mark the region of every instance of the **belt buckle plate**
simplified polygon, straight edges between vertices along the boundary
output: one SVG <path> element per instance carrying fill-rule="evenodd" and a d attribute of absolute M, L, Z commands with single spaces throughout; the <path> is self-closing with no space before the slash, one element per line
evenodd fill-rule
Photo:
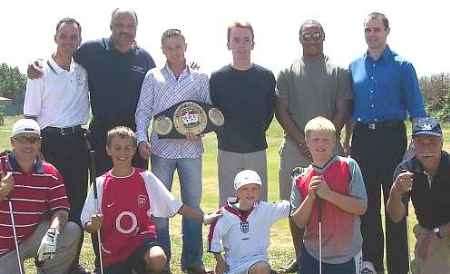
<path fill-rule="evenodd" d="M 369 123 L 368 126 L 369 129 L 374 130 L 376 129 L 376 123 Z"/>

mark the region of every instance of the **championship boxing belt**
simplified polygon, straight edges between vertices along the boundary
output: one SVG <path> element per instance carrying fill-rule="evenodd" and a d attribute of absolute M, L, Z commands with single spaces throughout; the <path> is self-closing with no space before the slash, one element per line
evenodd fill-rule
<path fill-rule="evenodd" d="M 212 105 L 205 103 L 196 101 L 188 100 L 179 103 L 155 115 L 153 119 L 153 130 L 158 134 L 159 138 L 185 138 L 187 134 L 197 135 L 213 131 L 220 127 L 224 124 L 224 117 L 221 111 Z"/>

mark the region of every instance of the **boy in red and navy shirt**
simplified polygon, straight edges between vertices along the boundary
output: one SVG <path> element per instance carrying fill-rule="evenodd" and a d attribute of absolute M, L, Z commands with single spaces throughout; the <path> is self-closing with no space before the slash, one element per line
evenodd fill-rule
<path fill-rule="evenodd" d="M 132 273 L 133 269 L 137 274 L 162 271 L 167 259 L 165 254 L 156 238 L 156 228 L 151 216 L 160 217 L 172 217 L 178 213 L 197 220 L 201 222 L 206 220 L 202 213 L 187 206 L 176 200 L 155 175 L 148 171 L 132 167 L 132 160 L 136 150 L 136 138 L 134 133 L 131 129 L 124 127 L 116 127 L 108 132 L 106 150 L 113 163 L 112 169 L 96 180 L 98 199 L 98 208 L 92 189 L 88 195 L 81 216 L 82 223 L 88 232 L 93 233 L 100 229 L 103 261 L 105 274 L 119 273 L 123 274 Z"/>
<path fill-rule="evenodd" d="M 336 133 L 333 123 L 324 117 L 316 117 L 307 123 L 305 127 L 305 140 L 313 160 L 311 165 L 306 168 L 300 170 L 294 180 L 291 196 L 292 216 L 297 226 L 305 229 L 303 240 L 304 251 L 300 259 L 301 273 L 319 274 L 320 263 L 324 274 L 352 274 L 359 273 L 362 238 L 360 230 L 360 215 L 364 214 L 367 206 L 367 196 L 359 165 L 352 159 L 334 155 L 336 140 Z M 318 229 L 321 223 L 321 231 Z"/>

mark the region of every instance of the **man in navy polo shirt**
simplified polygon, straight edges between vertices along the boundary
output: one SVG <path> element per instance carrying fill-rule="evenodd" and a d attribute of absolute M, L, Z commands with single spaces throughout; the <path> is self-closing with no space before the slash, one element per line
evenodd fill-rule
<path fill-rule="evenodd" d="M 145 50 L 137 46 L 135 39 L 138 21 L 135 11 L 116 9 L 112 14 L 110 27 L 112 32 L 110 37 L 84 43 L 75 54 L 75 61 L 82 65 L 88 72 L 90 96 L 93 118 L 89 127 L 93 136 L 92 140 L 96 155 L 96 172 L 98 176 L 112 167 L 111 159 L 106 154 L 106 132 L 117 125 L 125 126 L 136 129 L 134 116 L 140 93 L 141 85 L 147 71 L 155 66 L 153 59 Z M 146 161 L 137 156 L 134 160 L 134 165 L 143 168 L 147 168 Z"/>
<path fill-rule="evenodd" d="M 96 173 L 98 177 L 112 167 L 111 159 L 106 155 L 106 132 L 117 125 L 125 126 L 136 129 L 134 116 L 143 80 L 147 71 L 156 66 L 149 53 L 137 46 L 135 40 L 138 21 L 136 12 L 132 10 L 115 9 L 112 14 L 110 26 L 112 32 L 110 37 L 83 43 L 74 55 L 74 60 L 86 69 L 88 76 L 88 82 L 90 94 L 90 100 L 93 117 L 89 126 L 92 134 L 92 145 L 96 152 Z M 33 78 L 41 77 L 41 68 L 30 65 L 28 71 L 28 77 Z M 147 162 L 136 154 L 133 164 L 138 167 L 147 168 Z"/>
<path fill-rule="evenodd" d="M 353 115 L 354 127 L 351 145 L 351 155 L 359 164 L 361 168 L 368 195 L 368 209 L 362 218 L 363 252 L 364 266 L 366 273 L 383 272 L 384 240 L 380 212 L 381 186 L 385 203 L 389 196 L 394 170 L 403 157 L 407 143 L 405 126 L 403 121 L 407 118 L 407 114 L 413 119 L 426 116 L 424 105 L 417 78 L 413 65 L 393 52 L 386 43 L 387 37 L 390 31 L 389 22 L 384 14 L 375 12 L 368 15 L 364 24 L 366 42 L 368 46 L 367 53 L 350 64 L 352 82 L 354 105 Z M 407 233 L 405 219 L 396 224 L 386 217 L 387 268 L 390 274 L 406 274 L 408 270 L 408 249 L 406 237 Z"/>

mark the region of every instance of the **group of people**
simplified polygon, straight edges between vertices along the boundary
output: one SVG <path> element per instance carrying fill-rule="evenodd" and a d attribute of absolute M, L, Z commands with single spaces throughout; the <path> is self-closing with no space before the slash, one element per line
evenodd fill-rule
<path fill-rule="evenodd" d="M 35 257 L 40 273 L 88 273 L 79 264 L 83 229 L 91 233 L 96 260 L 96 273 L 170 273 L 171 254 L 168 217 L 181 213 L 183 243 L 181 259 L 182 270 L 188 273 L 207 273 L 203 264 L 202 223 L 211 223 L 207 250 L 214 253 L 217 273 L 267 273 L 271 271 L 267 254 L 270 227 L 277 219 L 289 217 L 296 258 L 283 271 L 305 273 L 384 273 L 384 236 L 381 224 L 381 189 L 386 208 L 387 271 L 392 274 L 406 274 L 409 270 L 406 221 L 407 204 L 411 197 L 419 222 L 414 231 L 417 240 L 414 270 L 418 273 L 449 273 L 450 205 L 445 195 L 450 194 L 450 166 L 448 155 L 442 151 L 443 138 L 439 123 L 426 114 L 414 67 L 390 49 L 386 42 L 390 29 L 386 15 L 376 12 L 369 14 L 363 24 L 368 51 L 346 69 L 333 65 L 323 51 L 325 32 L 321 24 L 313 19 L 305 21 L 298 32 L 303 55 L 275 77 L 271 71 L 252 62 L 251 53 L 255 44 L 253 28 L 250 23 L 234 22 L 227 29 L 227 45 L 233 61 L 209 76 L 189 66 L 185 57 L 187 45 L 185 36 L 179 29 L 168 29 L 161 35 L 161 47 L 167 62 L 158 69 L 149 54 L 136 44 L 137 14 L 132 10 L 115 9 L 110 17 L 111 37 L 81 44 L 81 25 L 74 18 L 64 18 L 57 23 L 55 35 L 56 50 L 48 59 L 29 66 L 23 118 L 14 125 L 11 136 L 12 152 L 0 158 L 0 274 L 23 273 L 23 259 Z M 189 134 L 183 139 L 160 138 L 153 130 L 148 137 L 149 124 L 154 116 L 186 99 L 211 104 L 222 110 L 226 123 L 217 130 L 218 148 L 219 213 L 204 215 L 200 207 L 202 192 L 202 136 Z M 279 185 L 281 202 L 273 204 L 267 203 L 267 187 L 266 132 L 275 114 L 286 135 L 280 151 Z M 405 121 L 409 117 L 412 121 L 415 156 L 400 164 L 407 146 Z M 175 169 L 180 179 L 181 203 L 170 194 Z M 88 194 L 88 168 L 95 169 L 96 180 Z M 345 124 L 347 136 L 342 146 L 340 134 Z M 96 159 L 89 159 L 88 148 L 92 144 Z M 83 127 L 89 120 L 89 109 L 92 113 L 88 131 Z M 151 172 L 146 170 L 150 159 Z"/>

